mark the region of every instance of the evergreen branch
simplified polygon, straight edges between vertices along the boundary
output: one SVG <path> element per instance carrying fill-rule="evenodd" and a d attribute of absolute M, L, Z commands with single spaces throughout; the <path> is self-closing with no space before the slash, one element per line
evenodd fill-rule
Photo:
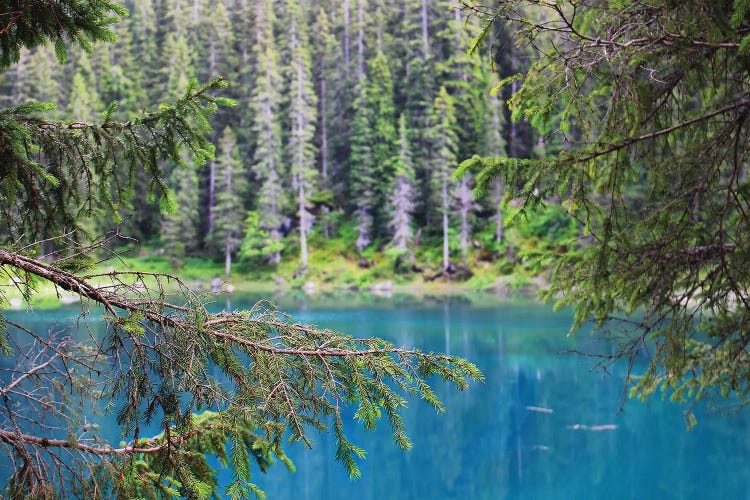
<path fill-rule="evenodd" d="M 620 150 L 641 142 L 651 140 L 706 121 L 716 116 L 725 114 L 732 111 L 750 106 L 750 100 L 743 99 L 739 101 L 694 118 L 681 122 L 669 127 L 644 134 L 626 140 L 616 144 L 607 145 L 602 149 L 593 148 L 592 152 L 576 158 L 576 162 L 585 162 Z"/>
<path fill-rule="evenodd" d="M 301 333 L 309 334 L 320 332 L 316 328 L 300 325 L 262 319 L 253 319 L 244 314 L 238 313 L 229 314 L 221 313 L 214 318 L 197 325 L 155 312 L 155 309 L 168 308 L 188 313 L 191 309 L 161 301 L 134 301 L 106 292 L 106 288 L 92 285 L 85 279 L 43 262 L 0 249 L 0 265 L 10 265 L 27 273 L 47 280 L 64 290 L 78 294 L 104 306 L 112 314 L 115 308 L 133 314 L 141 314 L 147 319 L 168 327 L 184 329 L 193 328 L 203 331 L 211 330 L 219 326 L 229 326 L 241 324 L 249 324 L 280 329 L 288 329 Z M 213 331 L 214 336 L 231 340 L 244 346 L 276 354 L 289 354 L 301 356 L 348 357 L 357 356 L 367 356 L 378 354 L 426 355 L 418 350 L 390 349 L 379 349 L 357 350 L 319 348 L 314 350 L 298 349 L 285 349 L 270 345 L 253 342 L 233 334 Z M 456 358 L 449 356 L 432 354 L 432 358 L 443 361 L 451 361 Z M 161 275 L 161 277 L 179 281 L 176 277 L 169 275 Z M 107 276 L 130 273 L 108 273 Z"/>
<path fill-rule="evenodd" d="M 257 460 L 266 461 L 270 453 L 283 457 L 279 444 L 260 447 L 252 444 L 264 439 L 277 444 L 287 429 L 295 439 L 309 444 L 307 427 L 325 429 L 324 417 L 333 415 L 338 445 L 337 455 L 354 478 L 359 474 L 355 458 L 365 454 L 344 436 L 340 408 L 359 400 L 362 409 L 357 414 L 367 428 L 374 427 L 383 409 L 388 416 L 395 440 L 403 447 L 410 446 L 398 410 L 405 402 L 386 381 L 393 381 L 397 389 L 418 394 L 436 408 L 443 408 L 423 378 L 435 374 L 463 389 L 469 380 L 483 380 L 476 366 L 458 358 L 398 348 L 377 339 L 356 339 L 334 332 L 280 320 L 276 314 L 260 305 L 248 313 L 208 314 L 198 300 L 175 277 L 155 275 L 158 279 L 176 280 L 188 303 L 183 307 L 166 302 L 163 288 L 141 290 L 134 299 L 126 295 L 129 286 L 123 281 L 134 273 L 110 273 L 82 277 L 26 256 L 0 249 L 0 265 L 39 278 L 105 307 L 109 333 L 93 351 L 96 360 L 103 356 L 117 368 L 103 372 L 85 363 L 79 367 L 97 372 L 113 397 L 124 400 L 116 418 L 133 437 L 132 444 L 121 448 L 90 444 L 78 439 L 52 439 L 16 430 L 0 429 L 0 439 L 25 452 L 26 445 L 44 449 L 59 448 L 99 457 L 108 468 L 112 457 L 140 457 L 137 466 L 159 471 L 165 462 L 171 464 L 167 477 L 185 479 L 202 477 L 206 459 L 194 451 L 224 456 L 226 440 L 242 438 Z M 138 438 L 141 423 L 150 421 L 157 407 L 164 413 L 164 434 L 146 441 Z M 30 378 L 25 376 L 6 392 L 33 405 L 45 405 L 26 390 L 14 390 Z M 208 408 L 222 409 L 209 419 L 217 425 L 211 428 L 203 419 L 195 426 L 193 411 Z M 234 390 L 221 386 L 212 374 L 212 365 L 220 368 L 235 385 Z M 113 285 L 96 286 L 89 279 L 108 278 Z M 62 388 L 76 380 L 71 374 L 64 375 Z M 184 391 L 192 394 L 188 403 L 180 403 Z M 240 356 L 248 356 L 251 361 L 246 368 Z M 135 273 L 141 284 L 146 274 Z M 202 480 L 213 482 L 211 473 Z M 256 435 L 256 431 L 265 433 L 266 439 Z M 40 366 L 57 365 L 51 360 Z M 81 386 L 76 391 L 92 391 Z M 28 373 L 41 373 L 33 368 Z"/>

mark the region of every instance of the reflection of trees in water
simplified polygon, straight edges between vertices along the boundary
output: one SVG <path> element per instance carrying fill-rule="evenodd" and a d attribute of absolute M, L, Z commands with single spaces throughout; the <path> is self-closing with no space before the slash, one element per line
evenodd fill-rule
<path fill-rule="evenodd" d="M 316 434 L 312 451 L 293 444 L 286 448 L 299 470 L 293 475 L 281 467 L 272 467 L 268 475 L 255 474 L 253 480 L 266 490 L 269 498 L 343 500 L 447 498 L 487 499 L 520 498 L 636 498 L 670 496 L 687 498 L 701 491 L 715 491 L 718 498 L 743 497 L 750 491 L 750 475 L 732 472 L 747 470 L 750 445 L 750 426 L 741 418 L 729 419 L 699 414 L 699 426 L 687 434 L 678 406 L 653 401 L 647 405 L 632 400 L 618 416 L 624 370 L 615 366 L 610 377 L 592 369 L 595 361 L 571 354 L 557 354 L 566 349 L 595 350 L 586 334 L 579 334 L 564 344 L 565 316 L 553 320 L 542 308 L 478 310 L 462 306 L 439 306 L 434 308 L 331 310 L 308 309 L 294 318 L 366 336 L 388 334 L 397 345 L 417 345 L 428 352 L 446 350 L 476 362 L 488 380 L 462 393 L 439 383 L 434 388 L 447 407 L 443 416 L 414 399 L 403 413 L 407 431 L 415 443 L 412 452 L 398 452 L 384 420 L 376 432 L 365 432 L 355 426 L 350 412 L 344 417 L 351 440 L 369 452 L 361 464 L 363 478 L 350 482 L 342 465 L 334 462 L 335 442 Z M 37 331 L 49 330 L 52 320 L 60 324 L 77 315 L 81 308 L 58 313 L 38 312 Z M 101 421 L 116 439 L 119 431 L 107 417 Z M 103 336 L 103 325 L 89 318 L 94 335 Z M 590 427 L 616 423 L 617 430 L 590 431 Z M 0 358 L 1 367 L 13 368 L 6 358 Z M 531 410 L 526 407 L 549 408 L 553 413 Z M 239 299 L 232 297 L 234 307 L 244 307 Z M 227 298 L 219 297 L 222 308 Z M 579 424 L 577 431 L 567 427 Z"/>

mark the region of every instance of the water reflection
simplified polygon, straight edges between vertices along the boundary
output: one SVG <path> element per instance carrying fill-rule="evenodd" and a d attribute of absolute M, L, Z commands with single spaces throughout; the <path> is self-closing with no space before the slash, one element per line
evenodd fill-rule
<path fill-rule="evenodd" d="M 469 358 L 482 368 L 487 381 L 462 393 L 433 380 L 436 392 L 448 408 L 441 416 L 421 401 L 411 401 L 404 415 L 415 449 L 403 453 L 395 446 L 385 423 L 374 432 L 365 432 L 355 424 L 349 411 L 347 429 L 353 442 L 367 449 L 368 457 L 361 465 L 363 479 L 350 482 L 343 467 L 335 462 L 335 444 L 329 435 L 318 435 L 313 450 L 291 445 L 287 451 L 298 467 L 294 475 L 279 464 L 266 475 L 256 474 L 254 479 L 267 493 L 269 499 L 396 499 L 609 498 L 750 498 L 750 475 L 746 474 L 750 460 L 750 433 L 745 417 L 728 415 L 708 416 L 699 408 L 699 425 L 691 434 L 686 431 L 681 407 L 656 400 L 646 404 L 632 401 L 619 413 L 624 367 L 615 367 L 608 378 L 594 368 L 591 359 L 559 353 L 571 349 L 589 351 L 602 348 L 585 331 L 570 339 L 565 336 L 571 317 L 534 304 L 502 304 L 481 308 L 446 301 L 424 306 L 410 302 L 407 306 L 394 308 L 380 298 L 375 305 L 360 302 L 358 308 L 342 308 L 335 304 L 312 303 L 303 298 L 298 303 L 281 305 L 297 320 L 362 336 L 384 336 L 398 345 L 451 353 Z M 65 318 L 58 313 L 37 313 L 38 329 Z M 247 300 L 221 298 L 220 303 L 228 309 L 249 307 Z"/>

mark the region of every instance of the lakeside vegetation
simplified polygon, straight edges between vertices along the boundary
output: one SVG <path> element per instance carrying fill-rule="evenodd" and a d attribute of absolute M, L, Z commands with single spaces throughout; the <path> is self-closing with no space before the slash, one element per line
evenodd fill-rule
<path fill-rule="evenodd" d="M 505 187 L 495 182 L 488 197 L 474 198 L 471 174 L 456 180 L 453 175 L 461 161 L 474 155 L 538 156 L 562 146 L 557 138 L 544 138 L 524 121 L 512 121 L 507 103 L 513 86 L 492 91 L 499 81 L 528 67 L 527 52 L 510 44 L 511 33 L 498 24 L 496 37 L 508 47 L 501 53 L 466 54 L 472 40 L 482 32 L 482 20 L 451 0 L 301 0 L 242 2 L 223 0 L 196 0 L 190 4 L 172 0 L 127 0 L 129 15 L 113 26 L 118 43 L 93 46 L 92 51 L 71 51 L 64 64 L 56 64 L 54 47 L 45 44 L 19 53 L 19 63 L 0 75 L 0 88 L 11 105 L 33 100 L 58 103 L 46 116 L 85 124 L 100 118 L 124 121 L 200 88 L 192 79 L 207 82 L 223 78 L 214 91 L 219 107 L 206 121 L 208 142 L 195 147 L 175 143 L 175 158 L 154 160 L 146 170 L 135 169 L 122 199 L 103 192 L 101 203 L 84 207 L 86 222 L 80 225 L 92 238 L 114 229 L 152 250 L 162 249 L 175 269 L 188 269 L 185 258 L 222 259 L 228 277 L 239 262 L 242 274 L 263 282 L 275 274 L 288 283 L 309 272 L 311 281 L 366 287 L 381 279 L 403 282 L 432 278 L 441 271 L 478 289 L 492 282 L 471 277 L 486 267 L 502 275 L 516 273 L 527 234 L 506 235 L 507 220 L 517 208 L 501 203 Z M 322 265 L 333 258 L 339 266 L 326 276 Z M 40 247 L 41 254 L 55 252 L 54 244 Z M 529 230 L 536 235 L 550 228 L 545 221 L 543 227 Z"/>
<path fill-rule="evenodd" d="M 363 254 L 353 251 L 351 241 L 357 237 L 354 228 L 343 228 L 337 238 L 327 238 L 314 230 L 309 240 L 309 262 L 304 274 L 299 273 L 298 256 L 294 251 L 282 252 L 279 264 L 241 261 L 233 266 L 230 276 L 225 275 L 224 262 L 220 259 L 211 259 L 203 255 L 186 256 L 178 266 L 162 246 L 131 244 L 114 247 L 115 256 L 100 251 L 92 262 L 98 262 L 86 272 L 91 274 L 135 270 L 142 273 L 179 276 L 180 280 L 197 293 L 246 295 L 269 298 L 279 293 L 299 291 L 308 295 L 346 291 L 365 291 L 387 296 L 391 294 L 406 294 L 416 296 L 440 296 L 482 292 L 506 297 L 516 295 L 531 297 L 546 284 L 547 269 L 539 266 L 536 259 L 540 252 L 557 252 L 576 243 L 576 226 L 559 207 L 550 206 L 548 210 L 506 217 L 505 239 L 502 246 L 495 245 L 491 231 L 477 233 L 465 264 L 446 274 L 441 265 L 440 242 L 427 240 L 414 250 L 410 262 L 403 264 L 389 252 L 372 249 Z M 35 292 L 30 298 L 34 307 L 55 307 L 76 299 L 76 295 L 59 290 L 48 282 L 40 281 L 34 284 Z M 21 290 L 13 288 L 8 276 L 4 276 L 5 300 L 15 308 L 23 307 Z"/>

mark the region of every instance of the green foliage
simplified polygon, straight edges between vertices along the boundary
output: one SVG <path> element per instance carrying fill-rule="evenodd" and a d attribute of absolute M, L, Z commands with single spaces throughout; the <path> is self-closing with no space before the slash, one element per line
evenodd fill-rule
<path fill-rule="evenodd" d="M 101 108 L 95 94 L 106 93 L 132 106 L 125 111 L 110 103 L 99 121 L 55 121 L 46 115 L 54 107 L 30 101 L 0 111 L 0 210 L 4 226 L 0 232 L 0 269 L 28 304 L 38 287 L 81 299 L 81 318 L 69 333 L 34 332 L 33 325 L 11 324 L 0 314 L 0 350 L 7 354 L 20 346 L 11 380 L 1 389 L 5 402 L 0 436 L 7 463 L 13 467 L 3 495 L 12 498 L 165 498 L 239 498 L 263 494 L 252 481 L 254 471 L 266 472 L 277 459 L 293 469 L 281 446 L 289 438 L 309 445 L 308 431 L 330 429 L 336 440 L 337 456 L 352 477 L 359 477 L 358 461 L 365 453 L 344 434 L 344 407 L 354 405 L 358 419 L 369 429 L 386 419 L 398 446 L 409 448 L 400 413 L 409 395 L 420 397 L 440 412 L 443 408 L 426 379 L 434 375 L 461 389 L 483 376 L 473 364 L 456 357 L 398 348 L 380 339 L 356 339 L 340 333 L 295 323 L 264 302 L 249 311 L 210 313 L 188 286 L 174 276 L 142 271 L 92 271 L 90 266 L 117 236 L 84 244 L 84 228 L 134 212 L 133 226 L 149 237 L 158 233 L 158 210 L 147 203 L 166 211 L 163 237 L 174 259 L 199 239 L 192 206 L 201 199 L 195 191 L 206 180 L 215 223 L 211 237 L 222 245 L 228 274 L 246 216 L 247 152 L 230 125 L 251 123 L 227 117 L 208 179 L 196 179 L 196 169 L 215 156 L 210 123 L 220 106 L 231 106 L 220 77 L 203 86 L 188 78 L 193 55 L 187 44 L 206 35 L 187 28 L 202 25 L 179 4 L 137 1 L 129 35 L 139 57 L 92 56 L 90 73 L 85 58 L 76 59 L 77 74 L 63 75 L 76 89 L 66 106 L 88 115 Z M 67 57 L 66 41 L 88 49 L 91 41 L 116 39 L 109 27 L 125 10 L 113 4 L 96 0 L 88 2 L 30 2 L 4 6 L 4 13 L 16 12 L 0 32 L 1 66 L 17 60 L 19 49 L 52 42 L 59 60 Z M 299 206 L 301 247 L 313 225 L 308 200 L 315 191 L 315 131 L 317 111 L 304 9 L 291 0 L 286 2 L 293 72 L 288 73 L 288 136 L 285 144 Z M 120 425 L 124 444 L 108 443 L 87 417 L 92 408 L 102 410 Z M 231 37 L 208 36 L 212 65 L 226 55 Z M 235 476 L 225 491 L 218 491 L 217 471 L 208 465 L 211 454 Z M 151 111 L 138 111 L 149 99 L 175 93 L 182 83 L 186 90 L 170 104 L 162 104 Z M 274 229 L 251 216 L 252 237 Z M 163 256 L 144 258 L 153 269 L 165 266 Z M 388 264 L 379 263 L 363 280 L 378 277 Z M 163 432 L 150 438 L 141 433 L 153 425 Z M 21 69 L 11 77 L 19 88 L 25 78 Z M 216 25 L 229 24 L 218 6 Z M 379 110 L 391 112 L 394 103 L 387 98 Z M 394 126 L 391 120 L 378 125 L 387 134 Z M 5 306 L 9 293 L 2 288 L 0 302 Z M 200 12 L 207 4 L 193 3 L 193 12 Z M 174 78 L 164 83 L 165 67 Z M 265 123 L 253 130 L 261 138 Z"/>
<path fill-rule="evenodd" d="M 558 205 L 546 202 L 553 197 L 563 198 L 562 206 L 581 227 L 583 239 L 562 256 L 539 252 L 539 263 L 552 266 L 552 285 L 544 297 L 576 306 L 574 329 L 589 321 L 620 343 L 617 353 L 603 355 L 603 364 L 625 357 L 631 364 L 647 347 L 650 364 L 643 374 L 631 377 L 632 396 L 647 397 L 659 389 L 684 402 L 702 398 L 707 391 L 734 398 L 746 405 L 750 381 L 746 367 L 750 262 L 747 252 L 750 229 L 745 196 L 748 155 L 745 121 L 749 101 L 746 56 L 747 2 L 713 2 L 651 3 L 595 2 L 580 10 L 573 1 L 527 7 L 527 2 L 505 1 L 494 14 L 517 28 L 517 43 L 540 51 L 509 103 L 515 119 L 525 117 L 543 133 L 561 136 L 560 151 L 538 159 L 477 157 L 462 163 L 457 176 L 469 169 L 478 171 L 476 192 L 482 195 L 496 177 L 506 186 L 505 200 L 516 200 L 526 214 L 543 205 L 555 211 L 527 229 L 537 233 L 549 230 L 551 222 L 568 233 Z"/>
<path fill-rule="evenodd" d="M 216 197 L 213 209 L 216 219 L 214 232 L 211 236 L 215 247 L 226 260 L 226 275 L 230 275 L 231 265 L 231 256 L 239 249 L 242 239 L 243 222 L 246 216 L 243 201 L 247 188 L 246 175 L 240 163 L 235 134 L 228 126 L 223 132 L 218 148 L 220 153 L 216 161 Z"/>
<path fill-rule="evenodd" d="M 180 268 L 187 254 L 197 249 L 198 224 L 197 216 L 198 212 L 198 179 L 194 168 L 188 166 L 184 168 L 174 168 L 171 177 L 171 184 L 176 194 L 172 202 L 172 210 L 165 210 L 161 226 L 161 240 L 174 268 Z M 161 200 L 169 200 L 169 197 L 165 197 Z"/>
<path fill-rule="evenodd" d="M 283 221 L 283 214 L 289 203 L 289 197 L 285 190 L 288 169 L 282 161 L 282 142 L 280 109 L 281 103 L 281 85 L 282 81 L 278 68 L 278 55 L 276 50 L 273 26 L 274 18 L 271 2 L 258 2 L 256 8 L 258 29 L 261 34 L 256 50 L 257 64 L 254 92 L 250 104 L 254 112 L 253 121 L 253 130 L 256 136 L 253 171 L 261 185 L 257 197 L 258 228 L 264 232 L 273 241 L 263 246 L 274 246 L 272 261 L 277 264 L 280 259 L 280 251 L 283 247 L 278 229 Z M 248 249 L 243 241 L 243 257 L 249 259 Z"/>
<path fill-rule="evenodd" d="M 64 0 L 53 2 L 38 0 L 18 4 L 10 1 L 4 2 L 0 9 L 9 17 L 6 28 L 0 31 L 0 69 L 4 69 L 19 61 L 21 48 L 31 48 L 53 42 L 58 61 L 65 62 L 68 57 L 67 44 L 75 44 L 87 51 L 91 50 L 92 43 L 100 41 L 113 42 L 117 40 L 116 34 L 109 27 L 122 16 L 127 16 L 127 10 L 117 3 L 101 0 L 94 0 L 87 3 L 85 8 L 81 8 L 75 0 Z"/>
<path fill-rule="evenodd" d="M 229 104 L 212 96 L 211 91 L 225 86 L 224 80 L 216 80 L 203 87 L 192 81 L 182 97 L 171 105 L 162 105 L 158 111 L 144 113 L 127 122 L 117 122 L 109 118 L 99 124 L 47 122 L 39 114 L 52 108 L 49 104 L 29 103 L 0 111 L 3 164 L 0 170 L 3 180 L 0 189 L 6 201 L 2 206 L 6 240 L 56 234 L 57 231 L 77 229 L 81 220 L 104 211 L 117 214 L 123 206 L 128 207 L 133 194 L 133 181 L 136 171 L 142 168 L 149 178 L 147 196 L 151 201 L 169 192 L 162 179 L 163 166 L 159 159 L 166 158 L 178 165 L 183 166 L 182 152 L 185 147 L 199 164 L 212 156 L 214 148 L 205 135 L 209 128 L 208 120 L 219 104 Z"/>
<path fill-rule="evenodd" d="M 260 217 L 258 211 L 249 211 L 245 220 L 243 228 L 244 236 L 239 251 L 240 258 L 247 261 L 254 261 L 267 258 L 281 251 L 284 247 L 283 243 L 272 238 L 269 232 L 265 231 L 260 224 Z"/>
<path fill-rule="evenodd" d="M 508 212 L 511 223 L 517 230 L 519 235 L 525 239 L 536 239 L 544 245 L 557 246 L 571 245 L 578 235 L 578 226 L 575 219 L 571 218 L 562 206 L 558 204 L 548 203 L 530 213 L 520 213 L 514 214 L 512 210 Z"/>

